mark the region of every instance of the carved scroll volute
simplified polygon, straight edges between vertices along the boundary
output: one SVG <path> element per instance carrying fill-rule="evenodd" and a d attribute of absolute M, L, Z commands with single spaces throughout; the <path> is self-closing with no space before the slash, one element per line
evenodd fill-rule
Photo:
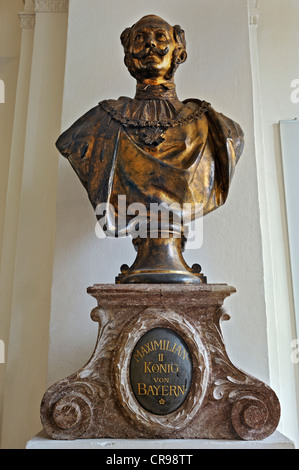
<path fill-rule="evenodd" d="M 45 395 L 41 404 L 41 421 L 48 435 L 55 439 L 71 439 L 83 437 L 90 426 L 92 421 L 93 405 L 93 399 L 95 392 L 91 385 L 77 382 L 79 383 L 66 383 L 64 388 L 61 382 L 58 387 L 53 386 Z"/>
<path fill-rule="evenodd" d="M 280 419 L 280 406 L 278 398 L 272 389 L 262 382 L 241 370 L 235 367 L 228 357 L 221 332 L 221 322 L 230 319 L 224 309 L 220 308 L 215 314 L 213 322 L 209 324 L 206 333 L 206 337 L 209 343 L 212 360 L 212 365 L 216 378 L 212 385 L 212 399 L 219 403 L 223 402 L 227 402 L 231 404 L 231 421 L 233 428 L 239 437 L 244 440 L 261 440 L 271 435 L 277 427 Z"/>
<path fill-rule="evenodd" d="M 113 327 L 114 323 L 111 312 L 97 307 L 91 311 L 91 317 L 94 321 L 99 323 L 99 329 L 97 346 L 94 353 L 86 365 L 76 373 L 53 385 L 48 389 L 43 398 L 41 405 L 41 421 L 48 435 L 55 439 L 75 439 L 84 438 L 89 432 L 96 419 L 96 414 L 98 407 L 103 408 L 109 399 L 111 391 L 110 382 L 110 369 L 104 366 L 114 347 L 114 339 L 115 331 Z"/>
<path fill-rule="evenodd" d="M 244 440 L 262 440 L 268 437 L 274 432 L 278 425 L 280 417 L 280 405 L 278 399 L 273 391 L 264 384 L 263 390 L 247 395 L 245 394 L 234 402 L 231 413 L 232 425 L 239 436 Z"/>

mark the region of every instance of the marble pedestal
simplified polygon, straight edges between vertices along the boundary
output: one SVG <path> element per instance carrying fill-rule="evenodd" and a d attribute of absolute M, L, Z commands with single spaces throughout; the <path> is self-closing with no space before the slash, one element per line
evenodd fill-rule
<path fill-rule="evenodd" d="M 98 305 L 91 313 L 91 318 L 99 323 L 98 340 L 93 354 L 87 364 L 78 371 L 50 387 L 44 395 L 41 405 L 41 420 L 48 437 L 61 440 L 106 438 L 123 439 L 217 439 L 254 441 L 265 439 L 276 430 L 280 417 L 280 405 L 275 393 L 264 383 L 242 371 L 232 364 L 226 352 L 221 331 L 221 321 L 230 319 L 222 307 L 225 298 L 235 292 L 235 288 L 222 284 L 183 285 L 163 284 L 107 285 L 89 287 L 87 292 L 97 299 Z M 181 393 L 186 393 L 182 402 L 175 410 L 168 413 L 151 411 L 151 405 L 141 405 L 138 395 L 133 392 L 131 362 L 133 356 L 142 361 L 143 372 L 155 380 L 164 380 L 164 386 L 139 386 L 140 395 L 160 395 L 157 403 L 163 407 Z M 185 343 L 185 349 L 165 340 L 147 342 L 136 351 L 136 347 L 147 333 L 157 329 L 173 333 Z M 179 376 L 182 361 L 189 358 L 192 366 L 192 375 L 189 388 L 175 388 L 171 381 Z M 158 367 L 166 352 L 169 358 L 162 375 Z M 173 358 L 174 353 L 177 359 L 175 364 Z"/>

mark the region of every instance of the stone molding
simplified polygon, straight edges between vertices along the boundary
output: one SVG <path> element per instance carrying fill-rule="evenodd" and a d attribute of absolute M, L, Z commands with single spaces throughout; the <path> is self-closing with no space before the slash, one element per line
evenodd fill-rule
<path fill-rule="evenodd" d="M 258 26 L 259 20 L 260 11 L 257 7 L 256 9 L 250 9 L 249 12 L 249 22 L 250 26 Z"/>
<path fill-rule="evenodd" d="M 40 13 L 64 13 L 68 12 L 69 0 L 34 0 L 35 8 L 35 12 Z"/>
<path fill-rule="evenodd" d="M 249 22 L 250 26 L 258 26 L 259 20 L 260 11 L 259 6 L 259 0 L 249 0 L 248 8 L 249 16 Z"/>
<path fill-rule="evenodd" d="M 19 16 L 21 23 L 21 28 L 24 29 L 33 29 L 35 26 L 35 14 L 34 12 L 22 11 L 23 12 L 19 12 Z"/>

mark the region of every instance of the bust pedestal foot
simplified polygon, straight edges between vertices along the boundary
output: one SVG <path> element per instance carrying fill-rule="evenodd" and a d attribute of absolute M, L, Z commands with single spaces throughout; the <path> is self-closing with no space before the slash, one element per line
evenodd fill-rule
<path fill-rule="evenodd" d="M 172 227 L 170 233 L 168 228 L 165 237 L 161 236 L 162 229 L 158 230 L 157 236 L 137 237 L 133 240 L 134 247 L 137 252 L 137 256 L 131 267 L 124 265 L 121 266 L 121 273 L 116 278 L 116 283 L 133 284 L 139 283 L 152 284 L 168 283 L 197 284 L 206 283 L 207 279 L 201 271 L 201 265 L 195 264 L 190 268 L 185 261 L 182 254 L 185 248 L 186 238 L 182 232 L 181 227 Z"/>
<path fill-rule="evenodd" d="M 227 355 L 221 332 L 221 321 L 229 319 L 222 307 L 225 298 L 236 291 L 232 286 L 211 284 L 191 285 L 152 284 L 106 285 L 88 287 L 88 292 L 97 299 L 98 305 L 91 313 L 92 320 L 99 322 L 99 335 L 93 355 L 85 366 L 75 373 L 51 386 L 44 395 L 41 406 L 41 421 L 48 435 L 55 439 L 119 438 L 226 439 L 261 440 L 271 435 L 277 427 L 280 416 L 280 405 L 275 393 L 265 384 L 234 366 Z"/>

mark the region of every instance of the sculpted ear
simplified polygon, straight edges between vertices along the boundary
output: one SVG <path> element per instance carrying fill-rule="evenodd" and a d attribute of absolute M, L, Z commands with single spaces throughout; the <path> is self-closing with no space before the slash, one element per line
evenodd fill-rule
<path fill-rule="evenodd" d="M 176 42 L 178 42 L 179 45 L 185 49 L 186 48 L 186 44 L 185 33 L 183 29 L 178 25 L 176 25 L 173 27 L 173 31 Z"/>
<path fill-rule="evenodd" d="M 121 43 L 125 51 L 125 53 L 128 49 L 130 41 L 130 36 L 132 28 L 130 27 L 128 28 L 126 28 L 122 33 L 120 37 L 121 41 Z"/>
<path fill-rule="evenodd" d="M 178 25 L 174 25 L 173 30 L 174 38 L 177 44 L 177 63 L 180 64 L 186 61 L 187 57 L 186 46 L 186 42 L 185 33 L 183 29 Z"/>
<path fill-rule="evenodd" d="M 124 59 L 124 63 L 127 68 L 129 67 L 129 60 L 127 54 L 125 54 Z"/>
<path fill-rule="evenodd" d="M 182 54 L 180 54 L 178 59 L 180 64 L 185 62 L 187 58 L 187 53 L 185 50 L 180 53 Z"/>

